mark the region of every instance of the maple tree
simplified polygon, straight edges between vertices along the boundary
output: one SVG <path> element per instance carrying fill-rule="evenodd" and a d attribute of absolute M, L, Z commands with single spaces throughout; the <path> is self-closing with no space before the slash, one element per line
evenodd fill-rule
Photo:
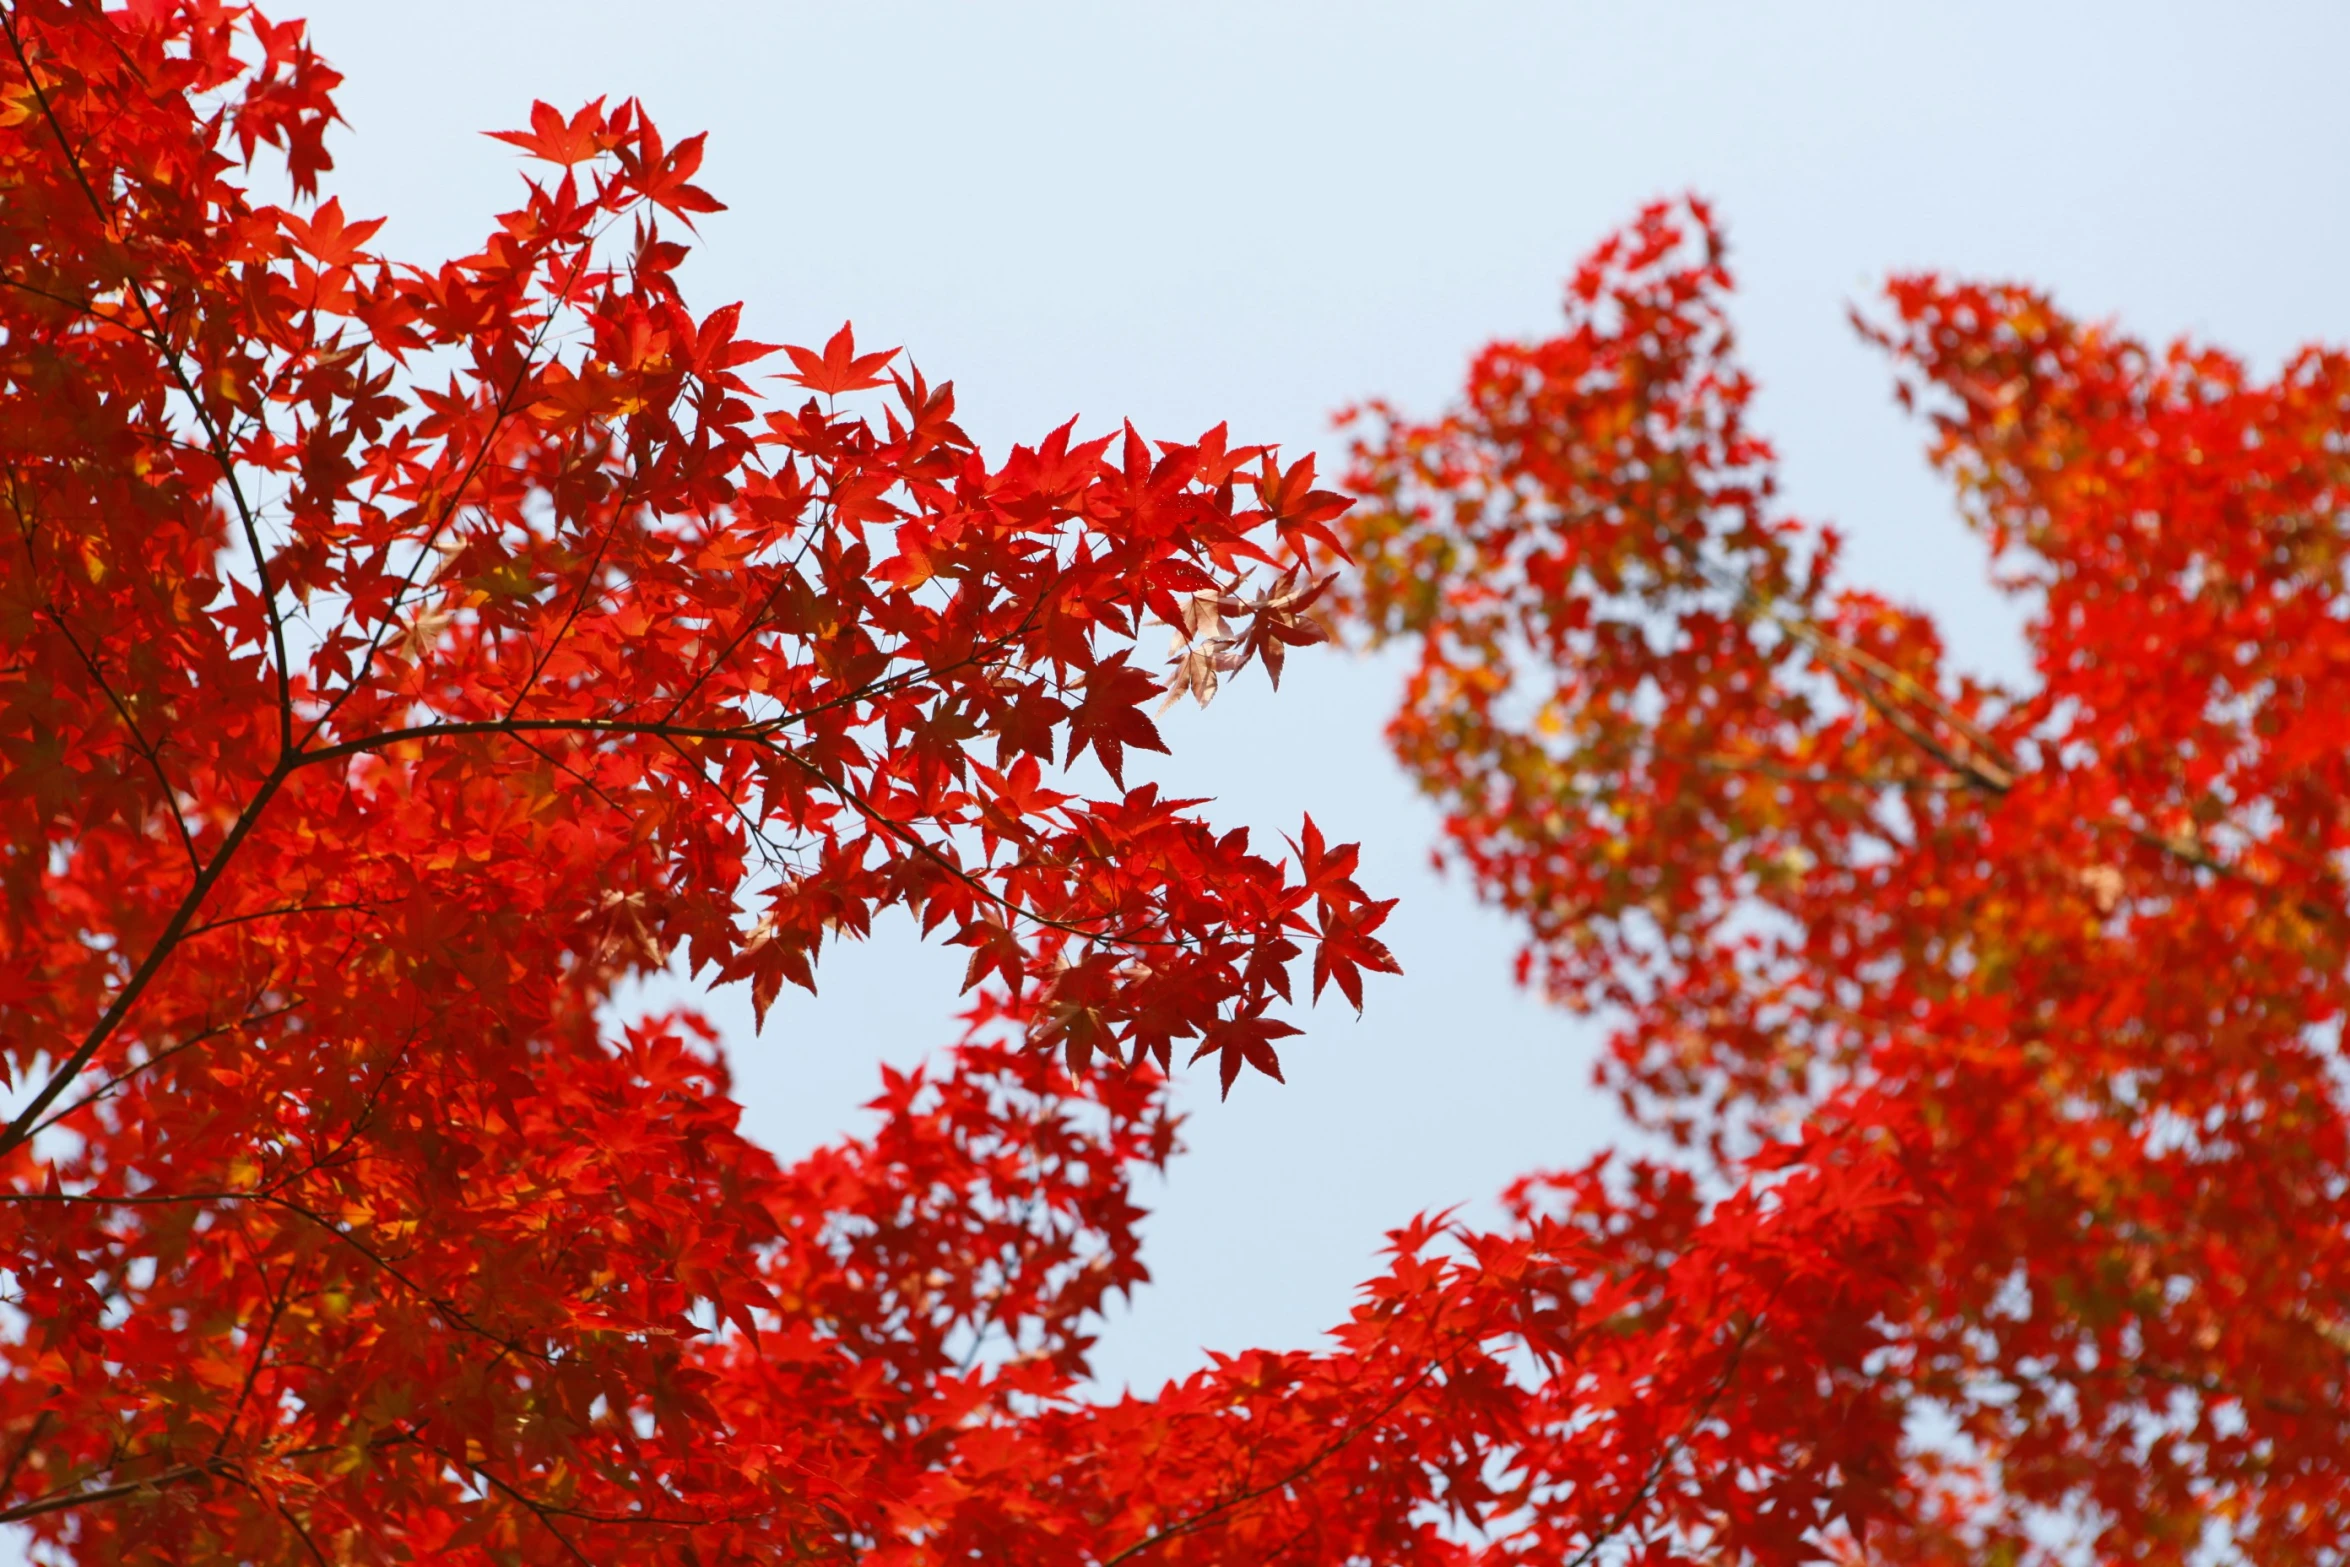
<path fill-rule="evenodd" d="M 1525 928 L 1520 975 L 1563 1002 L 1616 1020 L 1601 1071 L 1636 1119 L 1682 1142 L 1713 1189 L 1770 1194 L 1769 1228 L 1822 1222 L 1816 1204 L 1846 1204 L 1858 1228 L 1816 1266 L 1847 1270 L 1854 1331 L 1820 1342 L 1819 1389 L 1781 1389 L 1816 1412 L 1794 1442 L 1735 1450 L 1742 1492 L 1764 1497 L 1806 1472 L 1834 1475 L 1836 1522 L 1810 1548 L 1872 1560 L 2339 1561 L 2350 1546 L 2350 1277 L 2344 1270 L 2345 739 L 2350 649 L 2350 356 L 2311 347 L 2264 381 L 2215 348 L 2147 345 L 2066 315 L 2034 289 L 1899 276 L 1864 331 L 1884 347 L 2005 587 L 2025 597 L 2031 680 L 2011 688 L 1954 669 L 1926 615 L 1837 584 L 1838 536 L 1778 509 L 1769 447 L 1746 424 L 1752 383 L 1734 360 L 1720 229 L 1700 203 L 1653 206 L 1573 275 L 1560 336 L 1485 348 L 1456 410 L 1424 422 L 1377 404 L 1358 412 L 1350 606 L 1369 638 L 1404 640 L 1417 654 L 1390 735 L 1398 757 L 1445 809 L 1443 856 Z M 1693 1471 L 1659 1474 L 1644 1538 L 1656 1559 L 1703 1558 L 1727 1538 Z M 1722 1322 L 1763 1346 L 1787 1329 L 1785 1304 L 1752 1290 Z M 1756 1389 L 1740 1366 L 1708 1420 L 1756 1420 Z M 1756 1222 L 1736 1204 L 1695 1222 L 1694 1237 Z"/>
<path fill-rule="evenodd" d="M 509 141 L 539 169 L 478 253 L 430 269 L 394 263 L 321 187 L 336 79 L 299 26 L 207 0 L 12 0 L 0 14 L 0 449 L 11 538 L 0 573 L 0 1043 L 12 1087 L 1 1141 L 0 1516 L 70 1561 L 1596 1562 L 2025 1559 L 2067 1518 L 2105 1560 L 2335 1561 L 2344 1549 L 2338 993 L 2342 473 L 2350 362 L 2313 350 L 2264 383 L 2213 351 L 2154 352 L 2021 290 L 1900 279 L 1876 332 L 1935 421 L 1937 455 L 2034 612 L 2035 687 L 2010 692 L 1950 670 L 1924 617 L 1836 585 L 1834 534 L 1781 516 L 1731 348 L 1719 234 L 1702 206 L 1653 208 L 1575 275 L 1562 336 L 1486 350 L 1449 415 L 1364 414 L 1346 503 L 1264 448 L 1052 434 L 991 464 L 955 426 L 952 391 L 852 337 L 772 351 L 677 291 L 701 141 L 666 142 L 635 104 L 535 109 Z M 1104 1302 L 1141 1281 L 1134 1180 L 1172 1155 L 1176 1055 L 1276 1075 L 1293 982 L 1361 1004 L 1387 910 L 1308 819 L 1282 859 L 1123 776 L 1127 749 L 1161 747 L 1149 710 L 1326 637 L 1330 621 L 1418 648 L 1395 744 L 1447 810 L 1447 854 L 1528 928 L 1524 976 L 1621 1022 L 1606 1068 L 1631 1111 L 1684 1149 L 1522 1180 L 1499 1226 L 1414 1220 L 1326 1350 L 1234 1354 L 1148 1396 L 1091 1394 L 1085 1357 Z M 688 1012 L 609 1023 L 616 986 L 677 963 L 769 1001 L 891 908 L 968 951 L 969 1031 L 934 1067 L 885 1079 L 878 1128 L 784 1168 L 740 1135 L 717 1040 Z M 244 171 L 274 155 L 292 205 L 259 201 Z M 1175 629 L 1164 672 L 1135 646 L 1150 621 Z"/>
<path fill-rule="evenodd" d="M 536 109 L 513 142 L 543 169 L 477 253 L 433 268 L 397 264 L 369 248 L 380 225 L 317 199 L 336 78 L 294 24 L 211 3 L 98 7 L 27 0 L 0 13 L 0 442 L 10 542 L 0 587 L 0 837 L 6 844 L 0 1027 L 13 1094 L 1 1138 L 11 1304 L 1 1513 L 84 1560 L 605 1552 L 597 1527 L 726 1528 L 789 1556 L 870 1468 L 920 1461 L 974 1401 L 1036 1395 L 1047 1372 L 940 1359 L 953 1323 L 1067 1347 L 1087 1306 L 1135 1274 L 1109 1166 L 1158 1149 L 1122 1088 L 1096 1092 L 1112 1130 L 1052 1163 L 1038 1065 L 975 1045 L 928 1119 L 936 1167 L 784 1171 L 737 1137 L 714 1042 L 687 1017 L 608 1032 L 598 1015 L 620 980 L 678 963 L 771 997 L 891 907 L 965 949 L 980 1002 L 1079 1073 L 1100 1054 L 1149 1084 L 1177 1051 L 1276 1075 L 1293 960 L 1356 996 L 1383 914 L 1308 822 L 1297 873 L 1122 774 L 1128 748 L 1162 749 L 1130 644 L 1143 619 L 1234 598 L 1236 669 L 1285 614 L 1238 604 L 1252 565 L 1276 574 L 1345 504 L 1265 448 L 1053 434 L 991 465 L 955 425 L 952 391 L 850 334 L 783 352 L 789 396 L 760 396 L 736 307 L 695 316 L 676 290 L 677 226 L 718 205 L 694 184 L 701 139 L 667 142 L 634 104 Z M 1028 1217 L 978 1219 L 975 1194 L 905 1243 L 923 1278 L 950 1261 L 989 1305 L 917 1297 L 839 1227 L 960 1183 Z M 260 202 L 240 171 L 274 151 L 295 206 Z M 1090 753 L 1115 789 L 1090 799 L 1066 770 Z"/>

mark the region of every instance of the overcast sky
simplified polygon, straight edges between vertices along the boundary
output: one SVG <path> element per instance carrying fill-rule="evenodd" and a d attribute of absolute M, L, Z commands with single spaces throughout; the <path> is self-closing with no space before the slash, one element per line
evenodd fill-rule
<path fill-rule="evenodd" d="M 1938 610 L 1962 659 L 1993 672 L 2017 668 L 2015 627 L 1889 399 L 1886 369 L 1844 323 L 1890 269 L 2026 278 L 2143 335 L 2199 334 L 2270 365 L 2301 340 L 2345 340 L 2350 11 L 2336 6 L 1777 5 L 759 4 L 350 0 L 312 5 L 316 45 L 348 75 L 330 185 L 354 214 L 390 214 L 382 243 L 419 262 L 470 249 L 517 191 L 517 157 L 476 133 L 523 123 L 530 102 L 638 95 L 667 133 L 712 132 L 703 183 L 725 201 L 685 278 L 697 308 L 744 300 L 749 336 L 816 343 L 844 319 L 957 384 L 966 426 L 996 454 L 1072 416 L 1181 439 L 1228 418 L 1238 439 L 1323 444 L 1333 408 L 1372 393 L 1433 410 L 1483 340 L 1544 331 L 1563 275 L 1586 246 L 1652 195 L 1698 190 L 1730 223 L 1743 341 L 1793 510 L 1846 528 L 1852 578 Z M 1408 975 L 1373 984 L 1365 1017 L 1326 1005 L 1287 1051 L 1288 1087 L 1252 1080 L 1221 1106 L 1206 1076 L 1191 1084 L 1190 1152 L 1151 1198 L 1147 1253 L 1158 1280 L 1109 1325 L 1098 1361 L 1107 1378 L 1147 1386 L 1199 1363 L 1201 1346 L 1302 1345 L 1343 1315 L 1387 1228 L 1420 1209 L 1485 1202 L 1514 1172 L 1577 1161 L 1619 1133 L 1588 1081 L 1592 1031 L 1510 992 L 1511 931 L 1425 867 L 1432 823 L 1380 747 L 1393 667 L 1301 656 L 1277 699 L 1255 673 L 1207 714 L 1170 717 L 1177 756 L 1156 774 L 1264 833 L 1293 827 L 1301 810 L 1366 847 L 1364 884 L 1405 900 L 1390 930 Z M 959 961 L 896 930 L 827 961 L 820 1003 L 784 1003 L 756 1041 L 739 998 L 715 998 L 754 1132 L 787 1156 L 858 1125 L 879 1057 L 911 1062 L 950 1036 Z"/>

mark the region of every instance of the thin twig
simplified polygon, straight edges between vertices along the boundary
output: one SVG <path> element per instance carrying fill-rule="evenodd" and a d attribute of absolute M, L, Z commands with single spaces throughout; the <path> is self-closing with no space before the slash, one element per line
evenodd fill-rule
<path fill-rule="evenodd" d="M 1382 1423 L 1441 1370 L 1452 1364 L 1449 1358 L 1432 1359 L 1422 1372 L 1372 1415 L 1350 1427 L 1302 1463 L 1276 1479 L 1225 1498 L 1184 1520 L 1159 1530 L 1104 1559 L 1099 1567 L 1112 1567 L 1171 1540 L 1204 1528 L 1221 1516 L 1289 1486 L 1302 1479 L 1365 1432 Z"/>
<path fill-rule="evenodd" d="M 1602 1547 L 1619 1532 L 1639 1508 L 1644 1505 L 1667 1470 L 1707 1418 L 1732 1381 L 1744 1351 L 1763 1321 L 1766 1311 L 1751 1315 L 1732 1347 L 1723 1370 L 1696 1411 L 1658 1454 L 1639 1487 L 1565 1567 L 1585 1567 Z"/>

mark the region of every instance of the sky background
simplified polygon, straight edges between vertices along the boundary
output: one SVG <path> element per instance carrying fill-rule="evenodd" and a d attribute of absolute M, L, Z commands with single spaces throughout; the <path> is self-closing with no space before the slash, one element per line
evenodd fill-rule
<path fill-rule="evenodd" d="M 1649 197 L 1696 190 L 1728 221 L 1758 426 L 1779 443 L 1788 509 L 1847 531 L 1849 577 L 1940 613 L 1960 661 L 1995 674 L 2022 670 L 2017 615 L 1985 586 L 1981 556 L 1921 460 L 1923 432 L 1893 409 L 1886 368 L 1844 319 L 1897 268 L 2029 280 L 2142 336 L 2199 335 L 2271 366 L 2300 341 L 2348 339 L 2350 8 L 1996 5 L 1144 4 L 641 4 L 316 0 L 313 40 L 347 75 L 331 190 L 353 215 L 391 215 L 379 244 L 417 262 L 469 251 L 518 191 L 519 157 L 477 133 L 524 123 L 530 101 L 639 96 L 668 134 L 712 133 L 701 183 L 725 201 L 683 277 L 697 309 L 743 300 L 747 336 L 814 344 L 852 317 L 862 346 L 906 344 L 927 374 L 956 381 L 964 425 L 995 455 L 1074 416 L 1176 440 L 1228 419 L 1238 440 L 1327 447 L 1331 411 L 1370 394 L 1432 412 L 1486 339 L 1544 333 L 1575 258 Z M 1344 1315 L 1387 1230 L 1416 1211 L 1464 1203 L 1476 1215 L 1514 1173 L 1578 1162 L 1623 1132 L 1588 1080 L 1595 1030 L 1512 992 L 1510 928 L 1427 867 L 1434 819 L 1388 760 L 1378 734 L 1397 683 L 1392 662 L 1303 654 L 1276 698 L 1253 670 L 1207 713 L 1171 713 L 1157 777 L 1261 834 L 1294 828 L 1301 811 L 1365 848 L 1364 885 L 1404 900 L 1389 930 L 1406 976 L 1374 983 L 1360 1020 L 1333 998 L 1286 1049 L 1287 1087 L 1252 1078 L 1221 1105 L 1206 1071 L 1186 1083 L 1189 1153 L 1146 1195 L 1152 1284 L 1107 1325 L 1097 1362 L 1108 1383 L 1145 1387 L 1201 1364 L 1203 1347 L 1302 1346 Z M 960 959 L 895 926 L 826 960 L 821 1001 L 787 996 L 755 1039 L 745 998 L 723 992 L 704 1003 L 725 1032 L 752 1132 L 787 1157 L 862 1125 L 878 1061 L 914 1062 L 951 1037 Z"/>

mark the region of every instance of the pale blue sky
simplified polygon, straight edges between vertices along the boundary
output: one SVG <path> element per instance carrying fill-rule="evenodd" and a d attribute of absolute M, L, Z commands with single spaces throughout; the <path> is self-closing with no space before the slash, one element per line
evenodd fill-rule
<path fill-rule="evenodd" d="M 1848 529 L 1853 577 L 1942 611 L 1966 660 L 2014 669 L 2013 617 L 1983 588 L 1980 558 L 1920 461 L 1921 432 L 1893 412 L 1884 368 L 1843 323 L 1888 269 L 1919 266 L 2031 279 L 2143 333 L 2201 332 L 2269 362 L 2304 338 L 2345 338 L 2350 14 L 2334 7 L 1956 6 L 621 4 L 314 3 L 315 41 L 349 76 L 335 185 L 353 213 L 392 215 L 383 241 L 417 260 L 468 247 L 515 191 L 516 158 L 474 133 L 520 123 L 530 100 L 639 95 L 669 133 L 712 132 L 704 183 L 727 201 L 686 276 L 698 306 L 744 299 L 753 336 L 814 342 L 851 316 L 864 344 L 901 343 L 958 386 L 967 426 L 994 450 L 1076 415 L 1180 438 L 1228 417 L 1238 438 L 1317 446 L 1333 407 L 1371 392 L 1432 408 L 1484 338 L 1545 328 L 1563 272 L 1592 240 L 1652 194 L 1701 190 L 1731 223 L 1744 340 L 1795 509 Z M 1515 1171 L 1576 1160 L 1617 1133 L 1611 1111 L 1587 1086 L 1591 1032 L 1510 992 L 1510 930 L 1424 868 L 1431 823 L 1378 744 L 1393 669 L 1329 656 L 1300 658 L 1281 697 L 1247 689 L 1168 726 L 1179 753 L 1158 775 L 1266 832 L 1311 809 L 1330 831 L 1367 842 L 1365 883 L 1406 900 L 1391 928 L 1407 977 L 1374 985 L 1364 1019 L 1325 1007 L 1288 1051 L 1289 1087 L 1250 1081 L 1230 1105 L 1195 1091 L 1189 1153 L 1153 1198 L 1147 1253 L 1159 1278 L 1105 1334 L 1103 1373 L 1143 1385 L 1198 1364 L 1200 1346 L 1301 1345 L 1342 1316 L 1386 1229 L 1420 1208 L 1484 1203 Z M 877 1057 L 911 1061 L 948 1036 L 959 962 L 896 931 L 829 961 L 820 1003 L 787 1003 L 756 1041 L 739 998 L 717 998 L 754 1130 L 787 1154 L 858 1125 Z"/>

